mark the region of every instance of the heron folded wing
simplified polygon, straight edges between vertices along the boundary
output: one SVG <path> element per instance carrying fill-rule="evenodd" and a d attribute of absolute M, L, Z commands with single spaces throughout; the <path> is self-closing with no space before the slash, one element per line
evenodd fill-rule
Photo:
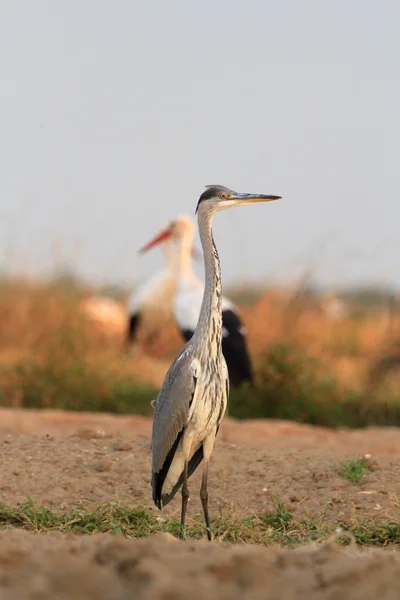
<path fill-rule="evenodd" d="M 195 392 L 196 380 L 193 375 L 192 366 L 192 357 L 184 350 L 171 366 L 165 378 L 156 403 L 153 425 L 152 442 L 152 452 L 153 472 L 160 472 L 169 453 L 181 431 L 187 424 L 190 406 Z"/>

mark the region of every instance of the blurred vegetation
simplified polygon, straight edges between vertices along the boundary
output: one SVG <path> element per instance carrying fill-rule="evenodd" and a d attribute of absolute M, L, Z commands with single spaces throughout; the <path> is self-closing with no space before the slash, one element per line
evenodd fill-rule
<path fill-rule="evenodd" d="M 360 290 L 327 296 L 306 285 L 296 289 L 267 289 L 238 287 L 232 297 L 238 303 L 249 334 L 249 344 L 256 372 L 256 386 L 231 391 L 229 415 L 236 418 L 275 418 L 328 426 L 364 427 L 370 425 L 400 425 L 400 314 L 398 297 L 379 290 Z M 125 352 L 124 345 L 126 323 L 125 292 L 116 285 L 94 290 L 68 272 L 46 282 L 35 282 L 0 276 L 0 402 L 1 406 L 53 408 L 152 415 L 150 401 L 155 398 L 169 364 L 182 346 L 182 341 L 173 322 L 165 327 L 157 343 L 163 347 L 163 357 L 148 346 L 147 351 Z M 82 309 L 86 299 L 99 293 L 112 298 L 119 312 L 119 320 L 95 319 Z M 337 300 L 347 297 L 345 309 L 338 313 Z"/>
<path fill-rule="evenodd" d="M 310 356 L 302 347 L 278 344 L 270 349 L 265 355 L 264 362 L 259 366 L 257 386 L 253 389 L 247 386 L 231 392 L 229 411 L 230 416 L 241 419 L 269 418 L 286 419 L 309 424 L 332 427 L 363 427 L 375 425 L 383 425 L 400 426 L 400 394 L 385 386 L 380 387 L 377 393 L 371 394 L 369 387 L 361 389 L 341 385 L 337 377 L 331 372 L 324 369 L 318 359 Z"/>

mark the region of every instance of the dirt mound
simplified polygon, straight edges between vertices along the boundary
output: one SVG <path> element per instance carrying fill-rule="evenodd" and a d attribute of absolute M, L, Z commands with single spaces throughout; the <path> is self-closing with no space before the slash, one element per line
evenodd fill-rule
<path fill-rule="evenodd" d="M 22 531 L 0 532 L 0 592 L 2 600 L 54 599 L 95 600 L 116 600 L 201 599 L 232 600 L 246 598 L 250 600 L 283 598 L 287 600 L 332 600 L 336 598 L 350 598 L 354 600 L 375 600 L 378 594 L 382 600 L 397 599 L 400 595 L 400 556 L 394 553 L 372 551 L 366 554 L 350 553 L 332 544 L 292 551 L 246 546 L 230 546 L 202 541 L 183 543 L 165 534 L 144 540 L 130 540 L 105 536 L 79 537 L 65 537 L 59 534 L 37 537 Z"/>

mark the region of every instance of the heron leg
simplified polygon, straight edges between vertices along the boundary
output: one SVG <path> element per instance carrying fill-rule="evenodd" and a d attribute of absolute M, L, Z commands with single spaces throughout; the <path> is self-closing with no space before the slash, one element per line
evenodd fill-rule
<path fill-rule="evenodd" d="M 203 510 L 208 540 L 211 541 L 212 539 L 211 527 L 210 522 L 208 508 L 208 491 L 207 487 L 208 473 L 208 462 L 206 462 L 204 466 L 203 472 L 202 481 L 200 492 L 200 496 Z"/>
<path fill-rule="evenodd" d="M 212 537 L 211 527 L 208 509 L 208 465 L 211 458 L 212 453 L 214 445 L 216 434 L 216 429 L 215 432 L 210 435 L 204 440 L 203 445 L 203 449 L 204 465 L 200 495 L 204 516 L 208 540 L 211 541 Z"/>
<path fill-rule="evenodd" d="M 189 492 L 187 483 L 188 477 L 188 462 L 189 461 L 185 460 L 183 476 L 182 495 L 181 519 L 181 523 L 180 538 L 183 539 L 184 537 L 184 532 L 186 513 L 187 505 L 189 497 Z"/>
<path fill-rule="evenodd" d="M 187 483 L 188 479 L 188 467 L 192 444 L 193 438 L 193 427 L 189 424 L 186 428 L 183 435 L 183 441 L 182 446 L 184 458 L 185 458 L 183 474 L 182 497 L 181 522 L 181 526 L 180 537 L 183 538 L 187 505 L 189 498 L 189 491 Z"/>

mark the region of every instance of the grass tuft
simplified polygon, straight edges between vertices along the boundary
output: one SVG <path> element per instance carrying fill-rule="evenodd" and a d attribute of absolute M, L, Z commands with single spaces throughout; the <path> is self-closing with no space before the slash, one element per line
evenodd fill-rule
<path fill-rule="evenodd" d="M 313 542 L 319 543 L 334 537 L 339 544 L 346 545 L 353 539 L 357 545 L 390 546 L 400 546 L 400 524 L 382 519 L 360 519 L 350 518 L 349 522 L 339 522 L 334 525 L 324 522 L 323 514 L 309 519 L 297 519 L 290 514 L 282 503 L 277 502 L 272 510 L 240 520 L 231 511 L 212 520 L 213 538 L 220 542 L 256 544 L 266 546 L 276 545 L 293 547 Z M 127 537 L 142 538 L 162 532 L 167 532 L 178 537 L 180 530 L 180 523 L 173 518 L 162 520 L 156 517 L 154 513 L 141 507 L 130 508 L 115 502 L 103 504 L 93 510 L 76 509 L 70 512 L 54 510 L 37 505 L 29 498 L 26 503 L 12 509 L 0 504 L 0 528 L 15 527 L 39 534 L 57 531 L 66 534 L 90 534 L 104 533 L 112 535 L 121 534 Z M 205 537 L 205 529 L 202 515 L 197 515 L 187 521 L 186 539 L 201 539 Z"/>
<path fill-rule="evenodd" d="M 356 459 L 352 459 L 341 463 L 338 470 L 338 474 L 344 479 L 354 484 L 361 484 L 364 477 L 366 473 L 370 471 L 370 467 L 369 462 L 367 457 Z"/>

